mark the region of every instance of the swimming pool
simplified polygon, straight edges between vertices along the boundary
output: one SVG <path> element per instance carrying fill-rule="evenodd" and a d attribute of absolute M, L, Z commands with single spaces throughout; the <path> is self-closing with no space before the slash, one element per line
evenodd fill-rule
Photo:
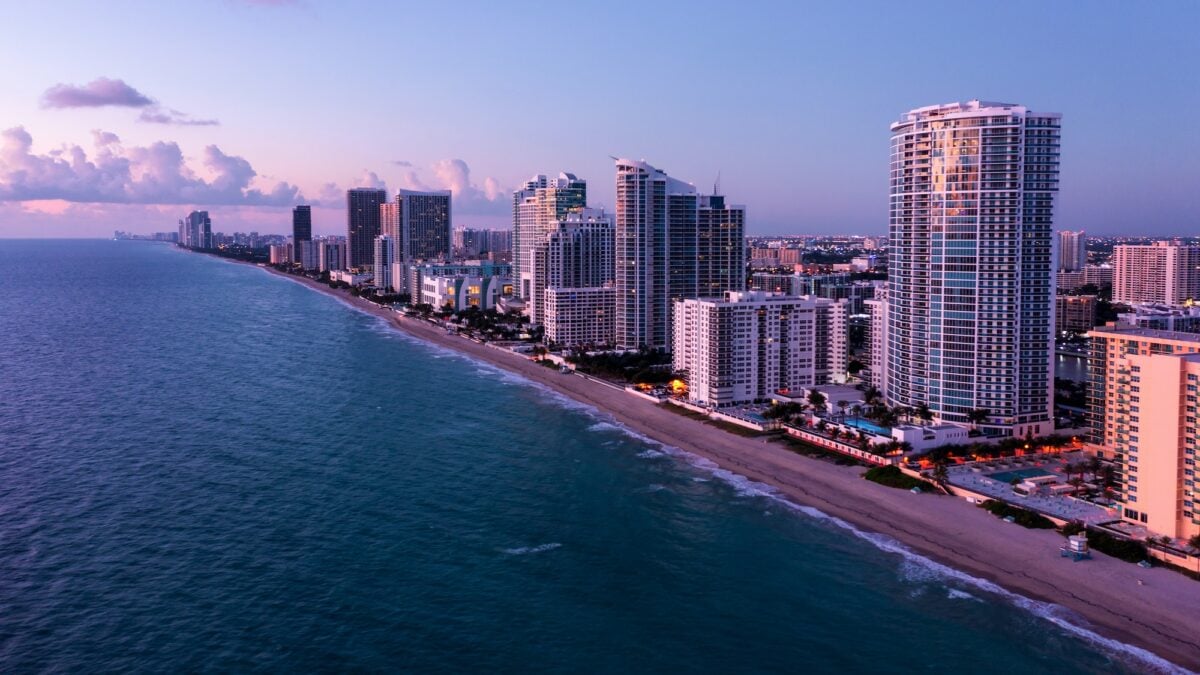
<path fill-rule="evenodd" d="M 892 432 L 890 428 L 880 426 L 862 419 L 851 419 L 845 419 L 845 425 L 856 427 L 871 433 L 886 436 L 890 436 Z"/>
<path fill-rule="evenodd" d="M 1010 483 L 1015 479 L 1024 479 L 1033 477 L 1054 475 L 1052 473 L 1039 468 L 1025 468 L 988 475 L 987 477 L 991 479 L 1006 483 Z"/>

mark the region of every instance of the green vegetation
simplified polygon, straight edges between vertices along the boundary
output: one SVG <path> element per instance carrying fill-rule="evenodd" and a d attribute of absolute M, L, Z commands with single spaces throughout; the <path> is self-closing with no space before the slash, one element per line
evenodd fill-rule
<path fill-rule="evenodd" d="M 1140 562 L 1148 559 L 1147 549 L 1143 543 L 1137 541 L 1121 539 L 1100 531 L 1089 531 L 1088 536 L 1088 541 L 1090 548 L 1127 562 Z"/>
<path fill-rule="evenodd" d="M 869 469 L 864 475 L 865 479 L 890 487 L 909 490 L 913 488 L 919 488 L 923 491 L 934 491 L 934 486 L 930 482 L 910 476 L 902 472 L 899 467 L 892 465 L 880 466 Z"/>
<path fill-rule="evenodd" d="M 994 500 L 988 500 L 980 506 L 1000 518 L 1012 517 L 1015 523 L 1024 527 L 1032 529 L 1054 529 L 1055 526 L 1052 521 L 1045 517 L 1032 511 Z"/>
<path fill-rule="evenodd" d="M 663 402 L 660 407 L 685 417 L 693 419 L 736 435 L 747 437 L 758 437 L 778 435 L 780 431 L 774 430 L 765 432 L 720 420 L 709 418 L 706 414 L 688 409 L 681 406 Z"/>
<path fill-rule="evenodd" d="M 637 352 L 617 353 L 606 353 L 591 355 L 584 353 L 577 354 L 568 358 L 576 367 L 579 372 L 607 379 L 625 382 L 655 384 L 669 382 L 673 377 L 671 370 L 671 355 L 662 350 L 653 350 L 645 349 Z"/>

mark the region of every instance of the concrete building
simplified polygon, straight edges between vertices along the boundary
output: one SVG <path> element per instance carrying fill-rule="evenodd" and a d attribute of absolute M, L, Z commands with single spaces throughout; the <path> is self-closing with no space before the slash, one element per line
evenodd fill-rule
<path fill-rule="evenodd" d="M 371 188 L 355 188 L 347 191 L 347 266 L 352 269 L 365 270 L 373 266 L 374 239 L 381 234 L 380 205 L 387 201 L 386 190 Z"/>
<path fill-rule="evenodd" d="M 1098 301 L 1098 295 L 1080 295 L 1076 296 L 1058 295 L 1056 298 L 1055 331 L 1060 334 L 1067 332 L 1085 332 L 1091 330 L 1096 324 Z"/>
<path fill-rule="evenodd" d="M 864 379 L 881 392 L 882 397 L 887 398 L 887 372 L 889 339 L 888 332 L 888 291 L 886 282 L 877 287 L 873 298 L 863 302 L 869 315 L 868 332 L 865 340 L 868 347 L 869 355 L 866 366 Z"/>
<path fill-rule="evenodd" d="M 269 245 L 269 261 L 271 265 L 280 264 L 287 264 L 292 262 L 292 244 Z"/>
<path fill-rule="evenodd" d="M 1099 446 L 1099 452 L 1118 463 L 1116 496 L 1124 520 L 1145 525 L 1152 533 L 1184 538 L 1200 533 L 1200 489 L 1196 483 L 1195 468 L 1197 449 L 1200 445 L 1200 417 L 1197 413 L 1197 398 L 1200 385 L 1200 335 L 1120 326 L 1109 326 L 1091 331 L 1092 347 L 1089 409 L 1092 425 L 1091 441 Z"/>
<path fill-rule="evenodd" d="M 457 275 L 453 276 L 422 276 L 421 281 L 419 302 L 430 305 L 439 310 L 448 305 L 456 312 L 472 307 L 486 310 L 495 308 L 500 297 L 513 291 L 511 279 L 505 276 L 478 276 Z"/>
<path fill-rule="evenodd" d="M 393 279 L 392 272 L 396 254 L 395 240 L 388 234 L 377 236 L 374 243 L 373 260 L 373 283 L 376 288 L 386 291 L 396 291 L 396 285 Z"/>
<path fill-rule="evenodd" d="M 318 261 L 319 271 L 324 272 L 330 272 L 346 269 L 346 243 L 342 241 L 324 239 L 319 241 L 318 246 Z"/>
<path fill-rule="evenodd" d="M 181 234 L 183 245 L 190 248 L 208 249 L 213 248 L 213 240 L 211 226 L 211 220 L 207 211 L 191 211 L 180 223 Z"/>
<path fill-rule="evenodd" d="M 1052 216 L 1058 185 L 1060 114 L 1034 112 L 1015 104 L 970 101 L 913 109 L 891 125 L 888 400 L 891 404 L 915 407 L 927 404 L 939 422 L 967 423 L 970 410 L 983 408 L 992 414 L 981 430 L 1000 435 L 1046 434 L 1053 430 L 1052 400 L 1054 283 L 1052 260 Z"/>
<path fill-rule="evenodd" d="M 1114 247 L 1113 258 L 1114 277 L 1113 286 L 1113 301 L 1120 304 L 1163 303 L 1173 305 L 1182 305 L 1189 301 L 1200 300 L 1200 247 L 1161 241 L 1151 245 L 1119 245 Z"/>
<path fill-rule="evenodd" d="M 1122 313 L 1118 314 L 1118 323 L 1135 327 L 1175 332 L 1194 333 L 1200 333 L 1200 305 L 1180 307 L 1158 303 L 1147 303 L 1134 306 L 1131 312 Z"/>
<path fill-rule="evenodd" d="M 1083 230 L 1075 232 L 1066 230 L 1057 232 L 1058 252 L 1058 272 L 1068 272 L 1081 270 L 1087 265 L 1086 234 Z"/>
<path fill-rule="evenodd" d="M 545 289 L 545 339 L 547 343 L 566 347 L 590 349 L 610 346 L 614 343 L 615 329 L 614 315 L 615 311 L 615 288 L 610 285 L 602 287 L 553 287 Z"/>
<path fill-rule="evenodd" d="M 545 324 L 545 291 L 549 288 L 588 288 L 612 285 L 614 277 L 614 232 L 611 218 L 600 209 L 584 208 L 568 212 L 562 220 L 552 222 L 547 233 L 534 245 L 528 247 L 529 264 L 527 269 L 531 295 L 527 302 L 527 313 L 533 325 Z"/>
<path fill-rule="evenodd" d="M 831 382 L 844 373 L 847 360 L 847 340 L 845 330 L 845 303 L 816 298 L 787 296 L 755 291 L 727 291 L 720 299 L 678 299 L 675 303 L 672 353 L 674 370 L 687 372 L 689 401 L 703 406 L 718 407 L 765 400 L 774 394 Z"/>
<path fill-rule="evenodd" d="M 1071 293 L 1086 285 L 1092 285 L 1099 289 L 1113 286 L 1114 278 L 1114 271 L 1112 265 L 1087 265 L 1081 270 L 1058 273 L 1056 285 L 1058 292 Z"/>
<path fill-rule="evenodd" d="M 670 349 L 674 301 L 719 292 L 718 286 L 733 284 L 736 288 L 720 290 L 742 290 L 746 281 L 739 261 L 744 258 L 745 207 L 726 205 L 724 196 L 700 196 L 693 185 L 673 178 L 644 161 L 616 159 L 615 243 L 616 247 L 615 284 L 617 293 L 616 336 L 618 347 L 626 349 L 650 348 Z"/>
<path fill-rule="evenodd" d="M 579 179 L 573 174 L 564 172 L 551 179 L 541 174 L 535 175 L 513 194 L 513 222 L 511 242 L 516 293 L 519 298 L 528 301 L 534 297 L 533 251 L 545 243 L 554 223 L 563 221 L 570 212 L 583 209 L 587 202 L 587 190 L 586 181 Z"/>
<path fill-rule="evenodd" d="M 419 261 L 449 260 L 451 253 L 451 191 L 419 191 L 402 189 L 398 191 L 395 201 L 399 208 L 399 231 L 397 240 L 397 257 L 409 264 Z"/>
<path fill-rule="evenodd" d="M 317 271 L 320 267 L 320 250 L 319 246 L 320 242 L 309 240 L 302 240 L 293 251 L 297 262 L 301 263 L 301 268 L 306 271 Z"/>
<path fill-rule="evenodd" d="M 431 262 L 406 265 L 401 261 L 396 261 L 393 266 L 393 283 L 399 283 L 397 277 L 404 276 L 405 289 L 412 289 L 413 303 L 418 303 L 425 278 L 438 277 L 501 277 L 511 279 L 512 267 L 510 263 L 499 263 L 487 260 L 469 260 L 457 262 Z"/>

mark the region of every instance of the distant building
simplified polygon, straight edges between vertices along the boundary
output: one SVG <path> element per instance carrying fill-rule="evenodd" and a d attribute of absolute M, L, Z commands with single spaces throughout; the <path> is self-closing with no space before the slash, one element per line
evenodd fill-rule
<path fill-rule="evenodd" d="M 1057 333 L 1061 334 L 1065 332 L 1085 332 L 1092 329 L 1096 324 L 1098 301 L 1098 296 L 1094 295 L 1057 295 L 1056 300 L 1055 329 Z"/>
<path fill-rule="evenodd" d="M 331 272 L 346 269 L 346 245 L 344 241 L 324 240 L 318 241 L 318 261 L 319 271 L 324 272 Z"/>
<path fill-rule="evenodd" d="M 672 353 L 674 370 L 687 372 L 688 400 L 702 406 L 721 407 L 764 400 L 776 393 L 791 391 L 835 381 L 844 381 L 847 362 L 846 303 L 824 299 L 786 296 L 754 291 L 728 291 L 719 299 L 683 299 L 675 302 Z"/>
<path fill-rule="evenodd" d="M 293 208 L 293 243 L 294 250 L 298 254 L 301 249 L 301 242 L 312 241 L 312 223 L 311 206 L 307 205 L 299 205 Z"/>
<path fill-rule="evenodd" d="M 302 240 L 293 251 L 296 261 L 300 263 L 303 270 L 308 271 L 315 271 L 320 269 L 320 241 Z"/>
<path fill-rule="evenodd" d="M 1175 332 L 1192 333 L 1200 333 L 1200 305 L 1181 307 L 1159 303 L 1146 303 L 1134 306 L 1130 312 L 1118 314 L 1118 323 L 1141 328 Z"/>
<path fill-rule="evenodd" d="M 745 207 L 726 204 L 724 195 L 700 195 L 698 204 L 696 231 L 697 246 L 696 257 L 696 297 L 720 297 L 727 290 L 741 291 L 746 289 Z M 800 255 L 795 255 L 795 262 L 800 262 Z M 798 250 L 784 249 L 799 254 Z"/>
<path fill-rule="evenodd" d="M 292 244 L 281 244 L 279 245 L 273 245 L 269 246 L 269 260 L 270 264 L 286 264 L 292 262 Z"/>
<path fill-rule="evenodd" d="M 386 190 L 371 188 L 356 188 L 347 191 L 347 217 L 348 221 L 347 244 L 347 263 L 350 268 L 364 270 L 373 266 L 374 239 L 381 234 L 380 205 L 387 201 Z"/>
<path fill-rule="evenodd" d="M 868 333 L 865 340 L 869 351 L 869 356 L 864 378 L 879 391 L 882 397 L 886 398 L 888 386 L 887 379 L 888 349 L 889 342 L 888 329 L 888 292 L 886 282 L 877 287 L 873 298 L 864 301 L 865 311 L 869 314 Z"/>
<path fill-rule="evenodd" d="M 582 287 L 546 288 L 545 293 L 545 339 L 547 343 L 572 348 L 599 348 L 613 345 L 615 335 L 615 287 Z"/>
<path fill-rule="evenodd" d="M 874 296 L 877 282 L 852 280 L 849 272 L 812 275 L 808 274 L 789 274 L 755 273 L 751 276 L 750 289 L 778 293 L 786 293 L 792 295 L 813 295 L 830 299 L 845 299 L 850 303 L 850 314 L 861 314 L 866 311 L 864 302 Z"/>
<path fill-rule="evenodd" d="M 992 434 L 1020 436 L 1053 432 L 1053 336 L 1054 288 L 1052 216 L 1058 184 L 1061 115 L 1054 113 L 1037 113 L 1015 104 L 973 101 L 924 107 L 904 113 L 891 127 L 888 306 L 889 310 L 888 403 L 912 407 L 927 405 L 938 421 L 966 424 L 973 409 L 987 409 L 992 415 L 981 427 Z"/>
<path fill-rule="evenodd" d="M 400 205 L 399 223 L 400 231 L 398 240 L 401 251 L 398 255 L 405 263 L 420 261 L 447 260 L 451 257 L 451 191 L 428 191 L 398 190 L 396 201 Z"/>
<path fill-rule="evenodd" d="M 1113 288 L 1113 301 L 1120 304 L 1159 303 L 1182 305 L 1189 301 L 1200 300 L 1200 246 L 1161 241 L 1151 245 L 1119 245 L 1114 247 L 1113 258 L 1114 275 Z"/>
<path fill-rule="evenodd" d="M 396 249 L 395 242 L 389 234 L 377 236 L 374 243 L 373 260 L 373 283 L 376 288 L 386 291 L 392 291 L 396 290 L 395 284 L 392 277 L 392 268 L 396 255 Z"/>
<path fill-rule="evenodd" d="M 1087 285 L 1095 286 L 1098 290 L 1113 286 L 1114 278 L 1114 271 L 1112 265 L 1085 265 L 1082 270 L 1067 272 L 1058 272 L 1056 285 L 1059 292 L 1071 293 Z"/>
<path fill-rule="evenodd" d="M 1092 350 L 1089 407 L 1092 431 L 1090 440 L 1099 446 L 1099 452 L 1117 462 L 1115 497 L 1124 520 L 1145 525 L 1152 533 L 1184 538 L 1200 534 L 1200 490 L 1195 479 L 1195 456 L 1200 443 L 1200 417 L 1197 413 L 1197 392 L 1200 387 L 1200 335 L 1110 325 L 1090 332 Z"/>
<path fill-rule="evenodd" d="M 1082 230 L 1077 232 L 1069 231 L 1061 231 L 1057 232 L 1058 250 L 1058 272 L 1068 272 L 1081 270 L 1087 265 L 1086 234 Z"/>
<path fill-rule="evenodd" d="M 180 222 L 181 238 L 184 246 L 191 248 L 208 249 L 213 248 L 213 242 L 210 217 L 208 211 L 192 211 Z"/>

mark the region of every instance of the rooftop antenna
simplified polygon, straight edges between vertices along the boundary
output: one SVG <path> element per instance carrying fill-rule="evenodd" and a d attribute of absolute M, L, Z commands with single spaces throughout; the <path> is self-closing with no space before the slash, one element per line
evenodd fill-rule
<path fill-rule="evenodd" d="M 717 176 L 714 182 L 713 195 L 718 197 L 720 194 L 720 178 L 721 174 L 719 169 L 717 175 Z"/>

